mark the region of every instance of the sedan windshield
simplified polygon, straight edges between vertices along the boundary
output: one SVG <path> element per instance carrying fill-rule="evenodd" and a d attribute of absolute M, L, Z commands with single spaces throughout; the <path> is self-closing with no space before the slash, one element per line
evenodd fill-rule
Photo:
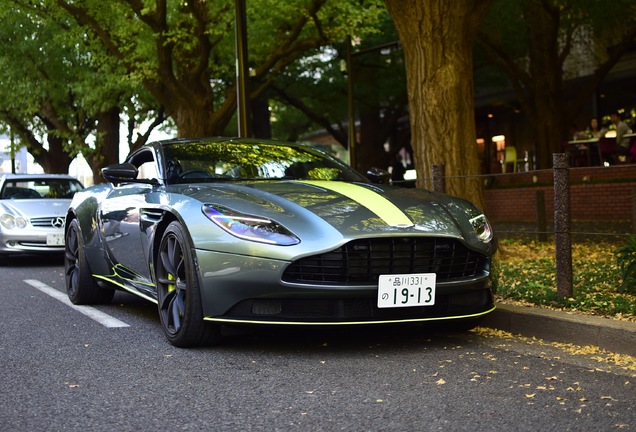
<path fill-rule="evenodd" d="M 163 149 L 166 175 L 168 183 L 188 183 L 194 181 L 253 180 L 283 179 L 310 180 L 366 181 L 362 176 L 337 159 L 310 147 L 298 145 L 279 145 L 275 143 L 249 142 L 224 142 L 204 141 L 167 144 Z"/>
<path fill-rule="evenodd" d="M 79 181 L 72 179 L 26 178 L 24 179 L 12 179 L 5 182 L 0 193 L 0 199 L 40 199 L 44 198 L 59 199 L 71 199 L 75 193 L 83 189 L 83 187 Z"/>

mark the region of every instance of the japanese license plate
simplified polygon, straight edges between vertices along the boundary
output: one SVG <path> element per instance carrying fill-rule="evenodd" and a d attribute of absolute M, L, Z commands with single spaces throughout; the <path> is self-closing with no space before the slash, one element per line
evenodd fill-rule
<path fill-rule="evenodd" d="M 64 235 L 63 233 L 49 233 L 46 238 L 46 242 L 47 246 L 62 246 L 65 244 Z"/>
<path fill-rule="evenodd" d="M 378 286 L 378 308 L 410 307 L 417 306 L 425 306 L 434 305 L 435 301 L 435 291 L 436 273 L 422 273 L 415 274 L 380 275 Z"/>

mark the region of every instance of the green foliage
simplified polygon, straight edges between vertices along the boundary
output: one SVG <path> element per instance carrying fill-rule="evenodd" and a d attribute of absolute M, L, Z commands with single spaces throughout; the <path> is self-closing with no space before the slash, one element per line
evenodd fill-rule
<path fill-rule="evenodd" d="M 636 237 L 631 235 L 627 240 L 625 245 L 616 252 L 616 257 L 618 265 L 619 266 L 622 279 L 622 283 L 620 287 L 620 291 L 636 294 Z"/>
<path fill-rule="evenodd" d="M 24 144 L 48 134 L 63 138 L 70 154 L 89 151 L 86 142 L 96 142 L 96 120 L 103 113 L 116 108 L 135 123 L 130 125 L 130 131 L 137 130 L 139 122 L 163 118 L 158 113 L 167 113 L 183 135 L 218 134 L 224 129 L 231 132 L 235 99 L 235 3 L 231 0 L 186 1 L 132 0 L 107 1 L 99 0 L 7 0 L 0 5 L 0 17 L 4 23 L 0 31 L 0 65 L 4 71 L 0 83 L 0 123 L 25 132 L 19 138 Z M 299 58 L 315 56 L 320 47 L 341 43 L 348 34 L 363 38 L 378 31 L 377 20 L 387 16 L 382 0 L 251 0 L 246 3 L 249 62 L 252 92 L 261 94 Z M 42 152 L 45 146 L 28 151 Z M 300 73 L 286 75 L 300 77 Z"/>
<path fill-rule="evenodd" d="M 621 271 L 614 258 L 620 246 L 612 243 L 582 243 L 573 245 L 573 297 L 559 299 L 556 294 L 556 279 L 555 250 L 553 244 L 505 240 L 501 242 L 500 267 L 497 296 L 500 301 L 579 311 L 599 315 L 632 317 L 636 316 L 636 293 L 621 289 Z M 636 256 L 636 240 L 631 238 L 629 244 L 629 255 L 633 264 Z"/>

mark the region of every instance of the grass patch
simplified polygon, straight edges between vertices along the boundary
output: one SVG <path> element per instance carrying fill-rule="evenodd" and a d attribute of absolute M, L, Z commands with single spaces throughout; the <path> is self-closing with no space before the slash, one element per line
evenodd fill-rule
<path fill-rule="evenodd" d="M 501 240 L 500 247 L 497 280 L 498 284 L 496 298 L 500 302 L 542 306 L 555 309 L 568 310 L 597 315 L 636 321 L 636 295 L 621 290 L 621 270 L 618 264 L 616 254 L 622 245 L 613 243 L 577 243 L 572 245 L 573 281 L 573 295 L 568 298 L 558 299 L 556 289 L 555 247 L 553 243 L 542 243 L 524 240 Z"/>

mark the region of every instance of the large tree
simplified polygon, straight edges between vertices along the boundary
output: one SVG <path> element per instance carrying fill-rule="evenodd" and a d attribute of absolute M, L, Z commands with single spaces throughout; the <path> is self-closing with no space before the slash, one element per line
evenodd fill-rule
<path fill-rule="evenodd" d="M 536 149 L 539 168 L 548 168 L 552 166 L 552 154 L 561 151 L 561 143 L 567 138 L 570 128 L 583 108 L 590 103 L 597 88 L 627 50 L 631 49 L 636 39 L 636 3 L 632 0 L 614 0 L 606 2 L 595 0 L 497 0 L 484 22 L 478 38 L 479 45 L 494 63 L 506 73 L 523 111 L 529 120 Z M 573 97 L 567 93 L 567 79 L 585 78 Z"/>
<path fill-rule="evenodd" d="M 115 1 L 91 0 L 76 1 L 50 0 L 70 14 L 101 41 L 106 51 L 126 69 L 128 75 L 138 80 L 174 120 L 180 136 L 198 137 L 223 134 L 235 112 L 237 98 L 235 72 L 234 27 L 235 18 L 234 2 L 229 0 L 176 2 L 164 0 L 119 0 Z M 382 10 L 380 0 L 352 1 L 302 0 L 289 1 L 271 0 L 247 1 L 251 99 L 256 100 L 270 87 L 275 78 L 306 51 L 334 41 L 343 40 L 347 33 L 371 27 Z"/>
<path fill-rule="evenodd" d="M 461 0 L 450 2 L 443 0 L 384 0 L 399 33 L 405 56 L 412 144 L 419 185 L 431 187 L 432 165 L 443 164 L 449 177 L 446 183 L 448 193 L 470 199 L 478 205 L 483 205 L 483 197 L 480 180 L 475 176 L 481 172 L 477 154 L 474 109 L 472 49 L 480 24 L 492 0 Z"/>
<path fill-rule="evenodd" d="M 24 146 L 46 173 L 67 173 L 70 162 L 81 152 L 93 170 L 94 181 L 101 181 L 100 167 L 119 161 L 119 143 L 120 113 L 123 109 L 131 121 L 148 120 L 149 107 L 147 96 L 135 90 L 130 80 L 122 79 L 122 69 L 98 54 L 100 47 L 91 44 L 91 39 L 68 18 L 42 8 L 42 3 L 22 0 L 6 0 L 0 7 L 0 16 L 4 24 L 0 30 L 0 62 L 3 72 L 0 82 L 0 121 L 16 138 L 16 146 Z M 147 132 L 136 137 L 137 142 L 146 138 Z"/>

